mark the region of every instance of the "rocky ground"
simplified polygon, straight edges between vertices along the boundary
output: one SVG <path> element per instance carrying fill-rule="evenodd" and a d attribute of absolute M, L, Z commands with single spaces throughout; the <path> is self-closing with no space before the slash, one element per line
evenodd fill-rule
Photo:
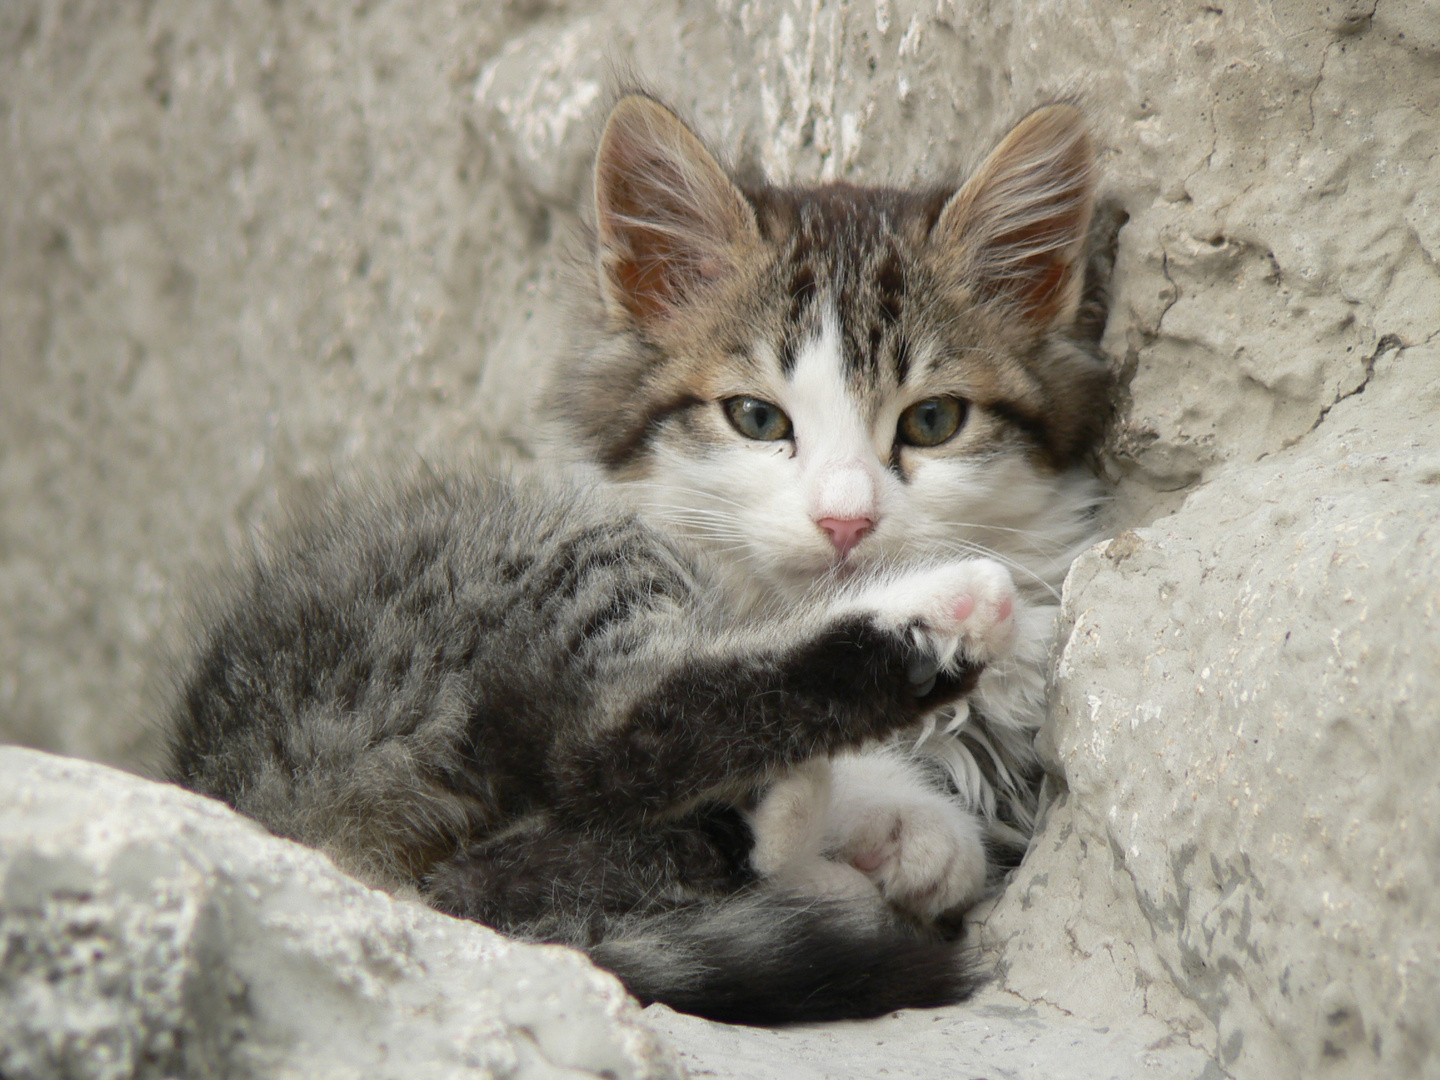
<path fill-rule="evenodd" d="M 633 71 L 687 113 L 718 147 L 778 178 L 906 182 L 958 175 L 1023 111 L 1056 94 L 1080 93 L 1095 123 L 1108 208 L 1121 221 L 1106 352 L 1127 389 L 1104 464 L 1115 486 L 1111 542 L 1079 561 L 1068 585 L 1046 748 L 1061 794 L 1030 857 L 978 928 L 1002 975 L 973 1008 L 798 1032 L 735 1031 L 652 1010 L 649 1017 L 695 1074 L 959 1076 L 1440 1077 L 1440 663 L 1440 122 L 1440 6 L 1424 0 L 1293 2 L 781 0 L 304 3 L 14 0 L 0 10 L 0 738 L 145 772 L 152 768 L 155 676 L 191 585 L 263 516 L 347 464 L 417 453 L 438 460 L 491 438 L 531 447 L 536 372 L 564 338 L 563 273 L 584 202 L 588 156 L 610 87 Z M 0 785 L 7 926 L 129 888 L 122 835 L 41 873 L 65 828 L 100 830 L 112 806 L 82 802 L 85 790 L 113 790 L 128 830 L 174 796 L 9 751 L 3 766 L 31 787 Z M 516 1069 L 671 1069 L 603 979 L 556 963 L 585 986 L 596 1057 L 527 1057 Z M 426 957 L 436 917 L 373 896 L 310 864 L 293 879 L 354 901 L 353 927 L 374 918 L 384 956 Z M 227 879 L 173 829 L 163 880 L 263 883 L 253 866 Z M 437 1076 L 460 1037 L 443 1024 L 384 1042 L 414 1076 L 430 1046 Z M 204 970 L 222 938 L 154 925 L 154 942 Z M 268 992 L 244 964 L 218 961 L 206 1002 Z M 478 975 L 503 946 L 466 927 Z M 226 834 L 246 828 L 182 797 L 185 811 Z M 255 866 L 301 865 L 253 835 Z M 5 954 L 0 994 L 16 988 L 20 951 Z M 263 898 L 233 902 L 262 922 L 274 913 Z M 521 1046 L 502 1023 L 493 1045 Z"/>

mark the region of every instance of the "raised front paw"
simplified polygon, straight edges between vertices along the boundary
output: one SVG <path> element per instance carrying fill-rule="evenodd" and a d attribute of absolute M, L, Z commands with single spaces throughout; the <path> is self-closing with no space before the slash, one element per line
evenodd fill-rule
<path fill-rule="evenodd" d="M 1017 593 L 1007 568 L 991 559 L 971 559 L 906 573 L 869 587 L 858 600 L 875 611 L 881 624 L 895 632 L 909 634 L 918 651 L 913 670 L 918 682 L 940 671 L 964 665 L 986 665 L 1007 654 L 1013 644 Z"/>
<path fill-rule="evenodd" d="M 795 727 L 806 755 L 826 752 L 884 735 L 915 722 L 973 690 L 986 664 L 1008 652 L 1014 635 L 1016 592 L 1006 569 L 991 560 L 968 560 L 872 579 L 825 602 L 810 639 L 787 653 L 782 677 L 787 694 L 793 694 L 797 704 L 785 708 L 794 726 L 805 713 L 801 703 L 819 704 L 819 727 Z M 781 708 L 780 698 L 756 699 L 767 709 Z"/>

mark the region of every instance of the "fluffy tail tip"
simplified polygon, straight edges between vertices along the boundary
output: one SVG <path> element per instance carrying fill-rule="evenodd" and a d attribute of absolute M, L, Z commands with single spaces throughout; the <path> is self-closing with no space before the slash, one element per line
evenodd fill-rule
<path fill-rule="evenodd" d="M 929 1008 L 962 1002 L 985 981 L 973 952 L 954 942 L 922 936 L 895 920 L 879 916 L 872 905 L 760 892 L 725 902 L 630 921 L 589 951 L 595 962 L 616 973 L 642 1003 L 662 1002 L 677 1010 L 728 1023 L 765 1025 L 873 1017 L 904 1008 Z"/>

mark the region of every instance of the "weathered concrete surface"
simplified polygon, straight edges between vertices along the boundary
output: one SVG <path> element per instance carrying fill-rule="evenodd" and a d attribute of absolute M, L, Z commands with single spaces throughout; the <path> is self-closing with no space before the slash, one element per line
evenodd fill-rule
<path fill-rule="evenodd" d="M 364 888 L 310 849 L 276 838 L 213 801 L 92 764 L 15 748 L 0 748 L 0 995 L 0 1074 L 8 1080 L 146 1080 L 166 1077 L 379 1078 L 679 1078 L 678 1062 L 645 1025 L 618 982 L 569 949 L 520 945 L 482 928 Z"/>
<path fill-rule="evenodd" d="M 191 4 L 178 0 L 14 0 L 0 6 L 0 717 L 5 738 L 145 769 L 151 761 L 143 688 L 192 576 L 296 488 L 324 482 L 335 464 L 410 450 L 441 458 L 490 435 L 529 445 L 536 369 L 564 335 L 561 275 L 611 66 L 640 71 L 723 147 L 779 178 L 932 179 L 976 159 L 1013 118 L 1047 96 L 1079 89 L 1093 113 L 1108 195 L 1124 213 L 1106 348 L 1129 389 L 1105 465 L 1117 482 L 1113 527 L 1138 529 L 1077 570 L 1069 604 L 1079 623 L 1057 686 L 1054 766 L 1069 795 L 986 931 L 1007 946 L 1005 988 L 1099 1026 L 1154 1023 L 1203 1052 L 1212 1076 L 1436 1075 L 1439 1040 L 1428 890 L 1440 857 L 1424 811 L 1440 770 L 1435 743 L 1433 511 L 1420 450 L 1440 319 L 1440 5 L 1432 0 L 1148 0 L 650 0 Z"/>

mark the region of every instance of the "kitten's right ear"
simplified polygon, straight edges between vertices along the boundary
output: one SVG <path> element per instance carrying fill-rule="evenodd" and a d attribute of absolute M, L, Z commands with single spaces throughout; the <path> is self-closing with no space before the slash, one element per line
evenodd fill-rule
<path fill-rule="evenodd" d="M 617 314 L 621 309 L 643 325 L 666 319 L 710 282 L 718 280 L 735 268 L 742 248 L 760 238 L 754 212 L 747 200 L 690 130 L 673 113 L 648 97 L 633 95 L 620 100 L 609 117 L 597 153 L 594 181 L 599 248 L 599 273 L 607 307 Z"/>
<path fill-rule="evenodd" d="M 957 278 L 976 291 L 983 300 L 1003 303 L 1024 326 L 1040 333 L 1073 319 L 1080 297 L 1084 250 L 1094 199 L 1094 152 L 1082 112 L 1072 105 L 1056 104 L 1038 109 L 1022 119 L 944 208 L 932 234 Z"/>

